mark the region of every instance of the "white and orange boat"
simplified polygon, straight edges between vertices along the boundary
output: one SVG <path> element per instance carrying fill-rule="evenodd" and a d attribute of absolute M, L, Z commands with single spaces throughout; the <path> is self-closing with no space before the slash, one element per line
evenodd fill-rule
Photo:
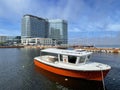
<path fill-rule="evenodd" d="M 89 60 L 91 56 L 92 52 L 89 52 L 81 50 L 67 50 L 51 48 L 46 49 L 42 50 L 41 49 L 41 54 L 43 54 L 39 56 L 34 58 L 34 64 L 37 66 L 46 70 L 54 73 L 57 74 L 70 77 L 76 78 L 80 78 L 90 80 L 94 80 L 99 81 L 103 80 L 111 68 L 109 65 L 104 64 L 96 62 L 90 62 Z"/>

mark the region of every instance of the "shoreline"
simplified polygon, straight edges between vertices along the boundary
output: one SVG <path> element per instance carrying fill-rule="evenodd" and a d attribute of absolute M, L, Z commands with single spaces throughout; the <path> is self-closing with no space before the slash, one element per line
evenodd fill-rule
<path fill-rule="evenodd" d="M 87 51 L 95 52 L 102 53 L 120 53 L 120 48 L 100 48 L 96 47 L 98 48 L 94 47 L 89 47 L 91 48 L 74 48 L 77 49 L 83 49 Z"/>
<path fill-rule="evenodd" d="M 87 51 L 95 52 L 102 53 L 120 53 L 120 48 L 108 48 L 110 47 L 105 48 L 93 47 L 74 47 L 60 46 L 0 46 L 0 48 L 36 48 L 41 49 L 50 48 L 54 48 L 65 49 L 69 48 L 78 49 L 83 49 Z"/>
<path fill-rule="evenodd" d="M 24 46 L 0 46 L 0 48 L 24 48 Z"/>
<path fill-rule="evenodd" d="M 105 48 L 91 47 L 73 47 L 59 46 L 24 46 L 24 48 L 35 48 L 42 49 L 49 48 L 53 48 L 66 49 L 70 48 L 77 49 L 83 49 L 87 51 L 95 52 L 102 53 L 120 53 L 120 48 L 111 48 L 107 47 L 109 48 Z"/>

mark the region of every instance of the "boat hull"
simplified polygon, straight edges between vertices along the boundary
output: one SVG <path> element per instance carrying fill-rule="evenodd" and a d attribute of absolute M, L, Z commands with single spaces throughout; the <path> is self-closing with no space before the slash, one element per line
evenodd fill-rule
<path fill-rule="evenodd" d="M 34 64 L 39 67 L 51 72 L 59 75 L 71 77 L 78 78 L 80 78 L 88 80 L 92 80 L 99 81 L 103 80 L 109 71 L 110 70 L 96 71 L 83 71 L 71 70 L 60 68 L 54 67 L 41 62 L 35 59 L 34 60 Z"/>

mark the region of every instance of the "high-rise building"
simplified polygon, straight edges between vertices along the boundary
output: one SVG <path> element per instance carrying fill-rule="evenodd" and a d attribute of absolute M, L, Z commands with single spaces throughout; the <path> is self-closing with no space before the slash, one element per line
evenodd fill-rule
<path fill-rule="evenodd" d="M 47 25 L 48 27 L 47 22 L 45 19 L 35 16 L 27 14 L 23 16 L 22 21 L 22 33 L 21 34 L 22 38 L 30 38 L 39 37 L 43 38 L 47 37 Z"/>
<path fill-rule="evenodd" d="M 50 38 L 54 40 L 57 40 L 55 41 L 59 44 L 67 44 L 68 39 L 67 36 L 68 38 L 67 29 L 67 22 L 65 20 L 57 19 L 52 20 L 40 18 L 40 17 L 35 16 L 27 14 L 23 16 L 22 21 L 22 31 L 21 38 Z"/>
<path fill-rule="evenodd" d="M 56 19 L 52 20 L 48 20 L 49 24 L 49 30 L 48 37 L 53 39 L 57 40 L 59 44 L 67 44 L 67 22 L 64 20 L 59 19 Z"/>

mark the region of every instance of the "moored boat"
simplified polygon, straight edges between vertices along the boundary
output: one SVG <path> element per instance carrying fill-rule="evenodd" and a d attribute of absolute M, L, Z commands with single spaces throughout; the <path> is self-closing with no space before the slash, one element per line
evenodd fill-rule
<path fill-rule="evenodd" d="M 96 62 L 91 62 L 89 61 L 91 56 L 92 52 L 90 52 L 79 50 L 81 51 L 73 50 L 68 50 L 48 48 L 48 49 L 41 50 L 42 55 L 39 56 L 34 58 L 34 63 L 35 65 L 44 69 L 53 73 L 58 74 L 64 76 L 66 76 L 76 78 L 81 78 L 89 80 L 94 80 L 99 81 L 103 80 L 111 68 L 109 65 L 104 64 Z"/>

